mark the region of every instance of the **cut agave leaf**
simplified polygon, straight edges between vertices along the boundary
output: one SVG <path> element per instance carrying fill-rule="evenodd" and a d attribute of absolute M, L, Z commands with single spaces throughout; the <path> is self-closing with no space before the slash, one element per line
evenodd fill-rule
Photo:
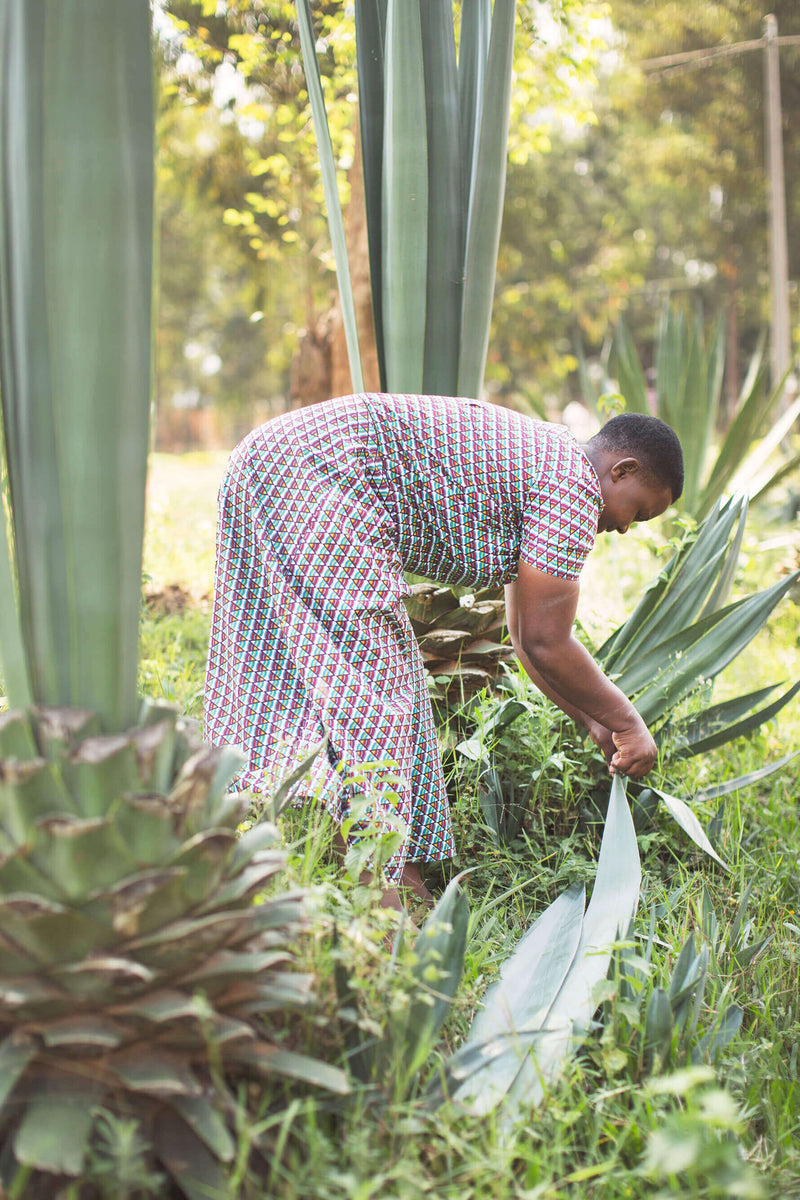
<path fill-rule="evenodd" d="M 636 837 L 621 775 L 614 778 L 591 901 L 584 915 L 582 889 L 569 889 L 543 914 L 509 960 L 463 1046 L 445 1063 L 442 1085 L 434 1100 L 448 1095 L 475 1113 L 485 1113 L 503 1100 L 503 1121 L 513 1121 L 520 1108 L 539 1102 L 545 1086 L 556 1077 L 567 1055 L 587 1029 L 596 1006 L 595 987 L 607 974 L 614 943 L 626 935 L 636 909 L 641 873 Z"/>

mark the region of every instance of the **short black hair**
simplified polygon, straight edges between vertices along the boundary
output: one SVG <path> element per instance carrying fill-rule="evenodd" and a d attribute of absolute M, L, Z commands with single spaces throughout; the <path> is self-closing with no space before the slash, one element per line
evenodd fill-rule
<path fill-rule="evenodd" d="M 673 504 L 683 492 L 684 476 L 683 455 L 679 439 L 672 428 L 659 418 L 638 413 L 624 413 L 610 419 L 590 441 L 604 448 L 619 453 L 628 453 L 639 459 L 645 472 L 670 488 Z"/>

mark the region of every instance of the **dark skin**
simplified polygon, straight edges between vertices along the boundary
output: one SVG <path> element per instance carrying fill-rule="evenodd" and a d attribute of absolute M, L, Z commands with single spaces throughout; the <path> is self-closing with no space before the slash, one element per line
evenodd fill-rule
<path fill-rule="evenodd" d="M 625 694 L 607 678 L 572 632 L 579 595 L 579 581 L 560 580 L 520 561 L 518 578 L 506 587 L 507 621 L 511 639 L 522 665 L 535 684 L 567 714 L 584 727 L 606 757 L 612 772 L 620 772 L 639 780 L 651 770 L 656 760 L 656 746 L 645 724 Z M 598 532 L 625 532 L 635 522 L 649 520 L 663 513 L 673 500 L 671 490 L 647 473 L 634 455 L 590 445 L 583 448 L 598 474 L 604 503 L 598 523 Z"/>

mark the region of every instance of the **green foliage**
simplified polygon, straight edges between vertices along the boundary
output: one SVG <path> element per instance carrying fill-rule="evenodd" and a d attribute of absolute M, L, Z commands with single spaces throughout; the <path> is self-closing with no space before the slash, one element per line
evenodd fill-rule
<path fill-rule="evenodd" d="M 0 896 L 5 934 L 0 956 L 0 1127 L 5 1185 L 9 1187 L 20 1164 L 41 1175 L 81 1177 L 90 1156 L 126 1155 L 132 1171 L 145 1155 L 149 1175 L 159 1166 L 192 1197 L 201 1195 L 201 1182 L 220 1181 L 234 1155 L 233 1126 L 237 1081 L 280 1074 L 346 1092 L 342 1072 L 295 1051 L 282 1033 L 282 1011 L 308 1003 L 311 980 L 292 969 L 291 942 L 304 918 L 303 892 L 276 892 L 273 881 L 285 863 L 274 827 L 264 823 L 237 838 L 244 800 L 224 790 L 240 759 L 237 753 L 200 746 L 173 713 L 152 708 L 138 727 L 125 735 L 101 735 L 90 713 L 42 708 L 32 718 L 13 710 L 0 718 L 2 853 Z M 134 1119 L 138 1134 L 118 1119 Z"/>
<path fill-rule="evenodd" d="M 767 395 L 765 387 L 766 365 L 763 360 L 763 342 L 752 357 L 738 400 L 718 449 L 714 448 L 720 421 L 724 351 L 722 325 L 718 322 L 710 343 L 706 345 L 702 313 L 696 312 L 693 324 L 689 326 L 681 310 L 666 306 L 659 321 L 655 351 L 655 380 L 652 406 L 649 400 L 644 369 L 625 320 L 619 318 L 611 348 L 611 363 L 629 411 L 644 413 L 654 412 L 674 428 L 684 449 L 685 486 L 678 506 L 701 521 L 735 481 L 741 481 L 748 495 L 762 494 L 800 463 L 797 453 L 758 483 L 754 459 L 757 441 L 762 437 L 784 394 L 785 377 Z M 794 402 L 779 423 L 780 432 L 769 440 L 766 448 L 774 450 L 790 430 L 800 410 L 800 404 Z M 760 444 L 757 449 L 759 465 L 767 458 Z"/>

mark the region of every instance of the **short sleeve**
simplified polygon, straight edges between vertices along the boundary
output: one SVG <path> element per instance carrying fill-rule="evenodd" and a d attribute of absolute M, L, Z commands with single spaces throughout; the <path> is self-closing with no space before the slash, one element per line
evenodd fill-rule
<path fill-rule="evenodd" d="M 572 580 L 578 577 L 588 554 L 594 544 L 601 505 L 597 492 L 586 479 L 545 477 L 532 496 L 524 514 L 519 558 L 545 573 L 563 579 Z"/>

